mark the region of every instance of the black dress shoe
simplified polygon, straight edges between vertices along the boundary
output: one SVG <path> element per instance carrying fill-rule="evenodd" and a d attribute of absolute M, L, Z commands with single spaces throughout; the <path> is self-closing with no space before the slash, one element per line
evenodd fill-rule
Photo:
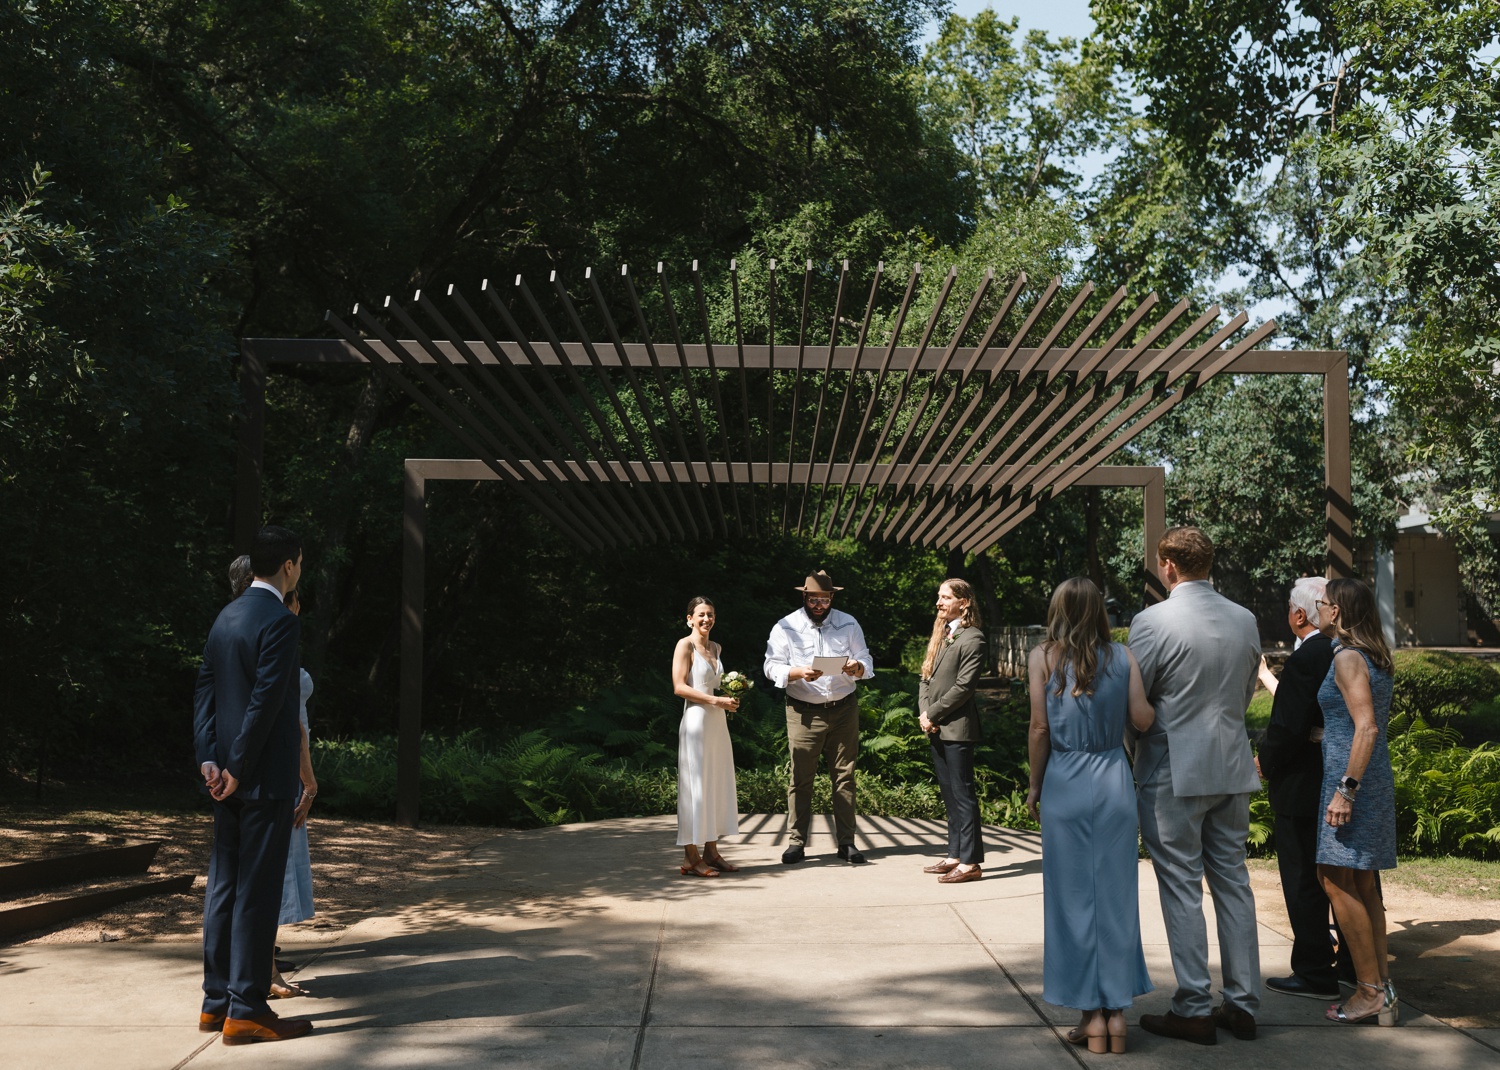
<path fill-rule="evenodd" d="M 1250 1013 L 1225 1001 L 1215 1008 L 1212 1015 L 1213 1021 L 1218 1028 L 1227 1030 L 1239 1040 L 1254 1040 L 1256 1036 L 1256 1020 Z"/>
<path fill-rule="evenodd" d="M 1294 974 L 1286 977 L 1274 978 L 1266 978 L 1263 983 L 1267 989 L 1279 993 L 1322 1000 L 1337 1000 L 1341 995 L 1336 981 L 1321 985 L 1311 982 L 1299 975 Z"/>
<path fill-rule="evenodd" d="M 792 844 L 786 848 L 781 857 L 782 864 L 793 864 L 802 862 L 805 858 L 805 851 L 803 846 L 799 844 Z"/>
<path fill-rule="evenodd" d="M 1187 1040 L 1202 1045 L 1217 1045 L 1217 1035 L 1213 1016 L 1183 1017 L 1169 1010 L 1165 1015 L 1143 1014 L 1140 1019 L 1140 1026 L 1148 1032 L 1165 1037 Z"/>
<path fill-rule="evenodd" d="M 859 850 L 851 844 L 846 844 L 838 846 L 837 855 L 840 859 L 852 864 L 862 864 L 866 862 L 865 858 Z"/>

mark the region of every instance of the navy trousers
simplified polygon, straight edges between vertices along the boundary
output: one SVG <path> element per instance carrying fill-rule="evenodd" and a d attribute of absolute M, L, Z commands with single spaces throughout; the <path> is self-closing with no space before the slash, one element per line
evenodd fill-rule
<path fill-rule="evenodd" d="M 246 1018 L 269 1013 L 267 997 L 272 977 L 274 948 L 295 803 L 292 799 L 240 800 L 232 796 L 227 800 L 214 803 L 214 837 L 204 908 L 204 1012 Z"/>
<path fill-rule="evenodd" d="M 963 741 L 945 741 L 934 735 L 929 737 L 936 776 L 947 815 L 948 829 L 948 856 L 966 864 L 983 863 L 984 850 L 980 828 L 980 816 L 974 778 L 974 743 Z"/>

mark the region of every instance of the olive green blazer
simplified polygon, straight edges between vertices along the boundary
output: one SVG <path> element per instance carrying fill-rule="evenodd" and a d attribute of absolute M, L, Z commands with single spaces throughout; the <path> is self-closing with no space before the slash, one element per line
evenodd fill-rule
<path fill-rule="evenodd" d="M 975 688 L 987 660 L 988 644 L 980 628 L 966 627 L 958 630 L 950 643 L 945 641 L 938 651 L 931 679 L 920 681 L 919 708 L 940 730 L 939 737 L 945 741 L 978 742 L 981 738 L 978 706 L 975 697 Z"/>

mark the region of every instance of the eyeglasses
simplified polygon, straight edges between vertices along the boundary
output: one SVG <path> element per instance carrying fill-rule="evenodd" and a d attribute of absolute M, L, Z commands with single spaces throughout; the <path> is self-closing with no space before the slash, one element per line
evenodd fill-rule
<path fill-rule="evenodd" d="M 816 606 L 831 606 L 832 596 L 821 596 L 805 595 L 804 598 L 805 603 Z"/>
<path fill-rule="evenodd" d="M 1335 603 L 1328 601 L 1320 599 L 1315 599 L 1315 605 L 1320 606 L 1335 606 Z"/>

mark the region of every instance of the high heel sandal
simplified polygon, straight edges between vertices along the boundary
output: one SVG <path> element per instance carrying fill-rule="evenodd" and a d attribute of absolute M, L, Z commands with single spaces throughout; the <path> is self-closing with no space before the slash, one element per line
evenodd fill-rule
<path fill-rule="evenodd" d="M 1366 1013 L 1354 1016 L 1347 1015 L 1342 1004 L 1331 1005 L 1325 1013 L 1326 1020 L 1345 1024 L 1352 1024 L 1367 1021 L 1373 1017 L 1380 1026 L 1388 1027 L 1398 1025 L 1399 1011 L 1393 987 L 1388 981 L 1378 984 L 1358 981 L 1359 987 L 1368 988 L 1381 994 L 1381 1001 L 1379 1005 Z"/>

